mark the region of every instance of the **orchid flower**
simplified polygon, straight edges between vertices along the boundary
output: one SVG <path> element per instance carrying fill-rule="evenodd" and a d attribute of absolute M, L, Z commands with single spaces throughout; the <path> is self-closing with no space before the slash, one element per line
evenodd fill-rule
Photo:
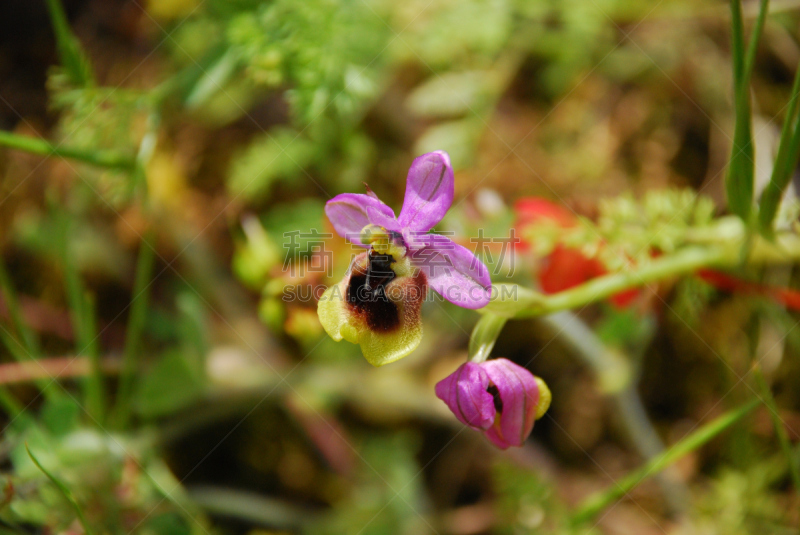
<path fill-rule="evenodd" d="M 436 396 L 444 401 L 460 422 L 470 427 L 481 431 L 496 446 L 503 449 L 513 446 L 521 446 L 532 430 L 535 420 L 543 416 L 549 407 L 551 398 L 550 390 L 542 380 L 534 376 L 526 369 L 504 358 L 500 358 L 479 363 L 467 362 L 435 386 Z"/>
<path fill-rule="evenodd" d="M 340 194 L 326 203 L 325 211 L 338 234 L 369 250 L 356 256 L 342 281 L 328 289 L 320 298 L 318 312 L 323 327 L 334 340 L 344 339 L 361 345 L 363 354 L 370 363 L 379 366 L 404 357 L 416 348 L 422 337 L 420 309 L 429 286 L 449 301 L 462 307 L 474 309 L 482 307 L 489 302 L 491 283 L 488 269 L 472 252 L 445 236 L 428 233 L 444 216 L 452 204 L 454 193 L 454 176 L 448 154 L 442 150 L 416 157 L 408 172 L 404 202 L 399 217 L 370 190 L 365 194 Z"/>

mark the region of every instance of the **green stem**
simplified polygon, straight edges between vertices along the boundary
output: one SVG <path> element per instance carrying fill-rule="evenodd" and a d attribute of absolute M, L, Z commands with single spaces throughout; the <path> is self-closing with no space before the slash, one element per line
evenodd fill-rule
<path fill-rule="evenodd" d="M 778 152 L 774 164 L 770 180 L 761 197 L 759 209 L 759 222 L 762 232 L 770 233 L 772 229 L 772 224 L 777 212 L 783 194 L 791 179 L 792 173 L 797 162 L 797 154 L 800 143 L 800 121 L 796 121 L 797 109 L 800 102 L 800 67 L 797 67 L 791 91 L 788 109 L 783 121 L 778 148 Z"/>
<path fill-rule="evenodd" d="M 615 483 L 613 487 L 605 491 L 592 495 L 581 504 L 572 518 L 574 524 L 579 525 L 592 519 L 613 502 L 624 496 L 648 477 L 659 472 L 685 455 L 697 449 L 715 437 L 748 414 L 759 404 L 758 400 L 754 400 L 749 403 L 718 418 L 707 424 L 673 446 L 662 454 L 652 459 L 639 469 L 634 471 Z"/>
<path fill-rule="evenodd" d="M 96 419 L 100 423 L 104 422 L 105 416 L 105 382 L 99 348 L 97 342 L 95 298 L 90 294 L 84 291 L 84 316 L 83 320 L 86 337 L 90 339 L 90 346 L 87 351 L 90 364 L 90 372 L 83 380 L 87 407 L 89 411 Z"/>
<path fill-rule="evenodd" d="M 30 354 L 24 347 L 10 332 L 0 325 L 0 339 L 16 362 L 38 362 L 38 359 L 33 358 Z M 36 381 L 37 388 L 44 394 L 51 397 L 58 395 L 58 391 L 55 389 L 48 388 L 50 382 L 45 379 L 40 379 Z"/>
<path fill-rule="evenodd" d="M 189 496 L 192 501 L 209 513 L 239 519 L 250 524 L 267 526 L 273 528 L 294 529 L 309 525 L 313 521 L 317 520 L 316 516 L 310 512 L 299 508 L 287 502 L 244 491 L 208 486 L 210 487 L 197 487 L 189 490 Z"/>
<path fill-rule="evenodd" d="M 152 273 L 155 257 L 155 251 L 149 240 L 153 232 L 149 232 L 141 243 L 137 263 L 136 276 L 132 293 L 132 303 L 128 323 L 115 412 L 115 425 L 120 428 L 124 428 L 127 424 L 130 416 L 130 404 L 141 340 L 148 304 L 149 291 L 152 278 Z"/>
<path fill-rule="evenodd" d="M 469 342 L 469 360 L 477 363 L 484 362 L 489 357 L 497 339 L 504 326 L 508 319 L 491 313 L 486 313 L 478 321 L 472 331 Z"/>
<path fill-rule="evenodd" d="M 0 287 L 14 327 L 21 338 L 25 349 L 33 358 L 41 356 L 41 351 L 37 337 L 24 319 L 22 312 L 9 276 L 2 261 L 0 261 Z"/>
<path fill-rule="evenodd" d="M 101 167 L 129 170 L 135 166 L 133 158 L 111 151 L 96 150 L 92 151 L 55 145 L 45 140 L 31 137 L 18 135 L 0 130 L 0 146 L 3 146 L 45 156 L 53 156 L 74 159 L 82 162 Z"/>
<path fill-rule="evenodd" d="M 628 358 L 608 348 L 590 328 L 577 316 L 568 312 L 559 312 L 539 319 L 553 332 L 589 366 L 596 376 L 600 391 L 611 396 L 631 444 L 646 461 L 652 459 L 664 452 L 664 446 L 656 430 L 650 421 L 636 389 L 634 374 Z M 675 478 L 659 475 L 658 481 L 670 507 L 674 512 L 682 511 L 685 507 L 687 491 Z"/>
<path fill-rule="evenodd" d="M 0 403 L 8 415 L 12 420 L 17 418 L 25 409 L 22 405 L 10 392 L 4 385 L 0 389 Z"/>
<path fill-rule="evenodd" d="M 744 221 L 749 223 L 752 209 L 754 182 L 754 165 L 749 87 L 749 78 L 745 62 L 745 50 L 741 0 L 730 0 L 732 31 L 733 85 L 735 116 L 733 142 L 726 180 L 726 194 L 730 210 Z"/>
<path fill-rule="evenodd" d="M 26 442 L 25 446 L 27 453 L 33 462 L 56 487 L 62 495 L 68 502 L 74 510 L 83 529 L 85 535 L 92 535 L 93 531 L 90 526 L 80 506 L 77 502 L 71 490 L 65 484 L 55 477 L 52 473 L 45 469 L 31 451 Z"/>
<path fill-rule="evenodd" d="M 671 277 L 695 272 L 701 268 L 722 263 L 731 258 L 731 251 L 714 248 L 688 247 L 673 254 L 655 259 L 650 263 L 629 272 L 615 273 L 596 278 L 571 289 L 545 296 L 521 288 L 511 298 L 515 301 L 508 306 L 501 302 L 492 302 L 486 307 L 487 311 L 493 312 L 506 317 L 531 317 L 551 314 L 555 312 L 577 308 L 611 296 L 625 290 Z"/>
<path fill-rule="evenodd" d="M 64 218 L 62 242 L 62 259 L 64 267 L 64 275 L 71 320 L 75 334 L 75 348 L 77 356 L 86 356 L 92 361 L 99 360 L 99 351 L 95 329 L 94 308 L 91 298 L 87 296 L 76 265 L 70 250 L 69 214 L 63 214 Z M 97 384 L 93 373 L 83 380 L 83 398 L 88 411 L 95 420 L 102 422 L 104 409 L 102 401 L 102 384 Z"/>
<path fill-rule="evenodd" d="M 64 10 L 60 0 L 46 0 L 55 36 L 61 63 L 73 84 L 80 87 L 94 84 L 92 70 L 79 42 L 71 30 Z"/>
<path fill-rule="evenodd" d="M 659 257 L 630 271 L 613 273 L 596 278 L 568 290 L 549 295 L 545 295 L 513 284 L 497 284 L 493 286 L 492 301 L 480 311 L 508 318 L 521 318 L 547 315 L 556 312 L 582 307 L 629 289 L 642 286 L 668 278 L 691 274 L 702 268 L 710 267 L 733 269 L 740 268 L 744 259 L 749 265 L 787 264 L 800 260 L 800 237 L 793 233 L 780 233 L 771 240 L 752 234 L 739 220 L 736 226 L 729 225 L 732 219 L 724 219 L 716 230 L 711 230 L 701 237 L 711 245 L 694 245 L 686 246 L 673 253 Z M 741 255 L 742 245 L 749 235 L 752 239 L 752 246 L 747 247 L 747 256 L 743 259 Z"/>
<path fill-rule="evenodd" d="M 748 45 L 747 54 L 744 63 L 744 72 L 743 79 L 749 81 L 751 77 L 759 42 L 764 29 L 767 14 L 769 10 L 769 0 L 760 0 L 759 11 L 755 26 Z"/>
<path fill-rule="evenodd" d="M 782 450 L 787 459 L 791 478 L 797 492 L 800 492 L 800 465 L 797 458 L 794 454 L 791 443 L 783 423 L 778 412 L 778 408 L 771 390 L 765 378 L 759 365 L 757 363 L 753 369 L 757 385 L 760 390 L 763 402 L 767 408 Z"/>
<path fill-rule="evenodd" d="M 38 338 L 25 320 L 9 276 L 2 261 L 0 261 L 0 287 L 14 327 L 22 341 L 14 337 L 10 332 L 0 325 L 0 338 L 14 359 L 20 362 L 34 361 L 41 356 L 41 351 Z M 35 382 L 41 392 L 51 397 L 57 395 L 56 390 L 47 388 L 49 384 L 46 380 L 42 379 Z M 13 406 L 9 400 L 13 398 L 6 392 L 3 404 L 7 410 L 14 410 Z"/>

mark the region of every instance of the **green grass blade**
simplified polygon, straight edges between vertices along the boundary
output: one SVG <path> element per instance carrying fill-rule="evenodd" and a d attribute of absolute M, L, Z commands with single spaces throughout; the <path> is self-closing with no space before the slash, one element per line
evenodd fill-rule
<path fill-rule="evenodd" d="M 148 304 L 149 291 L 155 257 L 155 252 L 150 239 L 153 233 L 148 233 L 141 243 L 137 262 L 136 275 L 132 295 L 131 311 L 128 322 L 125 344 L 114 418 L 114 425 L 119 428 L 124 428 L 130 415 L 130 406 L 137 361 Z"/>
<path fill-rule="evenodd" d="M 77 502 L 71 490 L 42 466 L 36 457 L 35 457 L 26 443 L 25 445 L 27 453 L 33 462 L 58 489 L 62 495 L 74 509 L 86 535 L 90 535 L 93 533 L 81 508 Z"/>
<path fill-rule="evenodd" d="M 184 104 L 188 109 L 197 109 L 205 103 L 217 93 L 225 88 L 228 83 L 239 70 L 241 61 L 239 53 L 232 49 L 227 49 L 215 63 L 208 68 L 189 91 L 188 95 L 185 99 Z"/>
<path fill-rule="evenodd" d="M 35 358 L 41 356 L 41 351 L 38 338 L 24 319 L 17 299 L 16 294 L 3 262 L 0 260 L 0 291 L 4 300 L 15 329 L 22 340 L 23 346 L 30 356 Z"/>
<path fill-rule="evenodd" d="M 783 122 L 777 153 L 770 180 L 761 197 L 759 208 L 759 225 L 762 232 L 766 234 L 771 233 L 772 225 L 783 195 L 791 180 L 793 172 L 797 164 L 798 151 L 800 147 L 800 121 L 796 119 L 798 106 L 800 102 L 800 65 L 796 71 L 787 112 Z"/>
<path fill-rule="evenodd" d="M 64 213 L 63 217 L 62 256 L 67 295 L 70 311 L 70 315 L 75 333 L 75 345 L 76 355 L 80 356 L 85 355 L 99 370 L 99 350 L 95 325 L 93 300 L 87 294 L 70 251 L 69 227 L 70 228 L 69 214 Z M 97 384 L 97 378 L 93 372 L 83 382 L 83 396 L 88 412 L 98 421 L 102 423 L 104 410 L 102 395 L 103 389 L 102 384 Z"/>
<path fill-rule="evenodd" d="M 47 5 L 56 39 L 57 47 L 61 63 L 73 84 L 79 87 L 83 87 L 94 84 L 92 71 L 90 63 L 78 40 L 71 30 L 64 10 L 60 0 L 47 0 Z"/>
<path fill-rule="evenodd" d="M 779 415 L 777 405 L 771 390 L 764 377 L 760 367 L 757 364 L 754 370 L 754 375 L 764 404 L 768 410 L 771 419 L 781 448 L 786 457 L 791 478 L 797 492 L 800 492 L 800 465 L 797 458 L 794 454 L 791 443 L 783 423 Z"/>
<path fill-rule="evenodd" d="M 16 419 L 25 409 L 22 405 L 10 392 L 5 386 L 0 387 L 0 406 L 2 406 L 11 420 Z"/>
<path fill-rule="evenodd" d="M 741 0 L 731 0 L 732 38 L 732 49 L 735 111 L 735 120 L 733 144 L 726 181 L 726 192 L 730 211 L 749 223 L 752 208 L 754 185 L 754 149 L 753 145 L 749 88 L 749 75 L 745 61 L 745 50 Z"/>
<path fill-rule="evenodd" d="M 93 151 L 57 146 L 52 144 L 48 141 L 27 136 L 16 135 L 8 132 L 0 131 L 0 146 L 3 146 L 45 156 L 54 156 L 72 159 L 100 167 L 130 170 L 134 167 L 134 159 L 111 151 Z"/>
<path fill-rule="evenodd" d="M 765 25 L 766 19 L 769 9 L 769 0 L 760 0 L 759 11 L 755 26 L 748 45 L 747 54 L 744 63 L 744 73 L 743 80 L 749 84 L 756 57 L 759 42 Z"/>
<path fill-rule="evenodd" d="M 97 342 L 96 316 L 95 299 L 89 292 L 84 292 L 84 314 L 83 323 L 86 337 L 90 340 L 88 354 L 90 365 L 90 373 L 84 380 L 85 401 L 88 410 L 101 424 L 104 420 L 106 407 L 104 378 L 101 361 L 100 349 Z"/>
<path fill-rule="evenodd" d="M 619 481 L 611 489 L 592 495 L 583 502 L 573 516 L 572 520 L 576 526 L 592 519 L 608 506 L 625 495 L 647 478 L 659 472 L 685 455 L 697 449 L 731 426 L 753 410 L 759 403 L 758 399 L 753 401 L 714 420 L 677 443 L 660 455 L 652 459 L 642 467 L 634 471 Z"/>
<path fill-rule="evenodd" d="M 42 356 L 38 337 L 25 320 L 18 302 L 15 290 L 7 273 L 4 263 L 0 260 L 0 289 L 14 328 L 19 336 L 18 340 L 8 330 L 0 325 L 0 339 L 14 359 L 21 362 L 33 360 Z M 0 402 L 9 414 L 19 414 L 23 409 L 16 405 L 16 400 L 5 388 L 0 394 Z M 49 383 L 45 380 L 35 382 L 40 391 L 49 396 L 56 395 L 56 390 L 46 388 Z"/>
<path fill-rule="evenodd" d="M 472 331 L 469 343 L 469 359 L 475 362 L 483 362 L 488 358 L 500 333 L 508 319 L 489 312 L 483 315 L 476 324 Z"/>
<path fill-rule="evenodd" d="M 36 360 L 24 347 L 21 342 L 14 337 L 7 329 L 0 325 L 0 340 L 14 359 L 18 362 L 28 362 Z M 57 389 L 48 388 L 50 381 L 46 379 L 37 379 L 35 382 L 40 391 L 44 394 L 50 397 L 54 397 L 60 395 Z"/>

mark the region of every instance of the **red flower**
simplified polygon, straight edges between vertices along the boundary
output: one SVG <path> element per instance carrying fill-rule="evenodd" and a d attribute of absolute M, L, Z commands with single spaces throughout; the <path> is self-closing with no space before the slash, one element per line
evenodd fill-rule
<path fill-rule="evenodd" d="M 597 257 L 588 257 L 579 249 L 559 243 L 545 259 L 538 273 L 539 283 L 544 293 L 551 294 L 566 290 L 609 272 Z M 514 208 L 517 218 L 513 228 L 522 229 L 528 226 L 548 222 L 565 229 L 576 226 L 578 222 L 574 214 L 566 209 L 545 199 L 533 197 L 521 199 L 515 203 Z M 638 289 L 632 289 L 614 295 L 608 301 L 620 308 L 629 307 L 640 293 Z M 521 251 L 527 251 L 530 247 L 524 236 L 516 248 Z"/>

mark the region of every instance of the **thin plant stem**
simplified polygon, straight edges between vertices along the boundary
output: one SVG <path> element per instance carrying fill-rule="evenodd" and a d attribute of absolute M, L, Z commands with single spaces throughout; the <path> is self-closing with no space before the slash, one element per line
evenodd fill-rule
<path fill-rule="evenodd" d="M 90 373 L 84 378 L 87 406 L 98 422 L 103 422 L 105 418 L 105 409 L 106 405 L 105 394 L 105 381 L 99 349 L 96 342 L 96 314 L 95 301 L 93 296 L 87 292 L 84 293 L 85 312 L 83 320 L 85 324 L 86 335 L 92 337 L 91 346 L 87 354 L 90 364 Z"/>
<path fill-rule="evenodd" d="M 48 141 L 28 136 L 23 136 L 0 130 L 0 146 L 6 147 L 44 156 L 52 156 L 72 159 L 100 167 L 127 170 L 132 170 L 134 166 L 134 159 L 116 152 L 104 150 L 88 150 L 62 146 L 53 144 Z"/>
<path fill-rule="evenodd" d="M 244 491 L 216 487 L 204 486 L 189 489 L 189 496 L 193 502 L 209 513 L 222 515 L 242 520 L 250 524 L 267 526 L 272 528 L 293 529 L 303 528 L 319 518 L 311 512 L 297 507 L 287 502 Z"/>
<path fill-rule="evenodd" d="M 99 352 L 94 325 L 94 307 L 84 288 L 74 259 L 71 254 L 70 247 L 68 214 L 62 214 L 65 220 L 63 226 L 64 232 L 62 236 L 62 258 L 67 296 L 73 328 L 76 334 L 75 341 L 76 356 L 88 356 L 90 360 L 94 360 Z M 88 410 L 95 420 L 99 422 L 103 422 L 102 384 L 96 384 L 96 378 L 94 374 L 90 374 L 83 382 L 83 398 Z"/>
<path fill-rule="evenodd" d="M 71 30 L 63 7 L 60 0 L 46 0 L 56 40 L 57 47 L 62 66 L 75 86 L 86 86 L 94 84 L 93 73 L 87 57 L 83 51 L 79 42 Z"/>
<path fill-rule="evenodd" d="M 785 456 L 788 463 L 789 471 L 796 492 L 800 493 L 800 464 L 792 449 L 791 443 L 783 423 L 778 412 L 778 408 L 770 387 L 767 382 L 764 376 L 760 366 L 756 363 L 753 370 L 756 383 L 759 389 L 764 404 L 768 410 L 771 419 L 781 448 Z"/>
<path fill-rule="evenodd" d="M 754 180 L 754 152 L 752 140 L 752 118 L 749 93 L 749 77 L 745 60 L 744 29 L 743 29 L 741 0 L 731 0 L 730 4 L 731 10 L 733 75 L 734 87 L 735 118 L 733 142 L 726 180 L 726 194 L 730 210 L 749 224 L 752 211 Z"/>
<path fill-rule="evenodd" d="M 609 395 L 613 401 L 631 444 L 645 460 L 653 459 L 664 451 L 664 446 L 656 430 L 648 418 L 636 388 L 633 374 L 628 359 L 610 351 L 597 336 L 580 318 L 568 312 L 559 312 L 539 319 L 551 330 L 558 333 L 558 338 L 564 342 L 590 367 L 597 378 L 600 390 Z M 673 478 L 665 477 L 659 473 L 658 481 L 671 509 L 676 513 L 685 508 L 687 490 Z"/>
<path fill-rule="evenodd" d="M 752 245 L 747 247 L 747 255 L 744 260 L 750 265 L 785 265 L 800 260 L 800 237 L 792 233 L 782 233 L 769 240 L 750 232 L 740 221 L 736 228 L 710 233 L 703 236 L 703 241 L 712 243 L 706 246 L 694 245 L 686 246 L 673 253 L 656 258 L 629 271 L 613 273 L 598 277 L 562 292 L 546 295 L 512 284 L 498 284 L 493 286 L 491 302 L 480 311 L 510 318 L 536 317 L 585 306 L 626 290 L 674 277 L 691 274 L 702 268 L 736 269 L 740 267 L 743 260 L 741 255 L 742 244 L 747 237 L 752 238 Z"/>
<path fill-rule="evenodd" d="M 0 326 L 0 338 L 14 359 L 20 362 L 31 362 L 42 356 L 38 338 L 35 333 L 26 322 L 20 308 L 16 293 L 5 267 L 4 263 L 0 260 L 0 287 L 13 324 L 21 340 L 16 339 L 10 332 Z M 40 391 L 50 397 L 57 396 L 56 390 L 47 388 L 48 383 L 44 378 L 35 382 Z M 16 409 L 11 401 L 13 397 L 6 390 L 3 404 L 8 411 Z"/>
<path fill-rule="evenodd" d="M 762 34 L 769 8 L 769 0 L 760 0 L 759 10 L 755 26 L 748 45 L 747 54 L 744 61 L 744 70 L 743 77 L 744 81 L 749 81 L 751 77 L 759 42 Z"/>
<path fill-rule="evenodd" d="M 90 526 L 80 506 L 77 502 L 71 490 L 65 484 L 55 477 L 52 473 L 45 469 L 31 451 L 26 442 L 25 446 L 27 453 L 33 462 L 57 488 L 62 495 L 68 502 L 75 512 L 82 527 L 85 535 L 92 535 L 93 531 Z"/>
<path fill-rule="evenodd" d="M 38 359 L 33 358 L 20 342 L 8 331 L 4 327 L 0 326 L 0 338 L 13 358 L 19 363 L 38 363 Z M 41 378 L 35 382 L 38 388 L 41 392 L 49 397 L 55 397 L 60 395 L 57 389 L 48 388 L 49 382 L 46 378 Z"/>
<path fill-rule="evenodd" d="M 128 322 L 115 411 L 115 425 L 121 428 L 126 427 L 130 414 L 130 406 L 137 361 L 141 344 L 141 337 L 144 325 L 149 299 L 149 293 L 155 256 L 155 252 L 150 242 L 153 233 L 149 231 L 140 246 L 132 297 L 131 311 Z"/>
<path fill-rule="evenodd" d="M 469 360 L 477 363 L 484 362 L 489 357 L 499 335 L 508 319 L 491 313 L 487 313 L 482 316 L 476 324 L 471 334 L 469 342 Z"/>
<path fill-rule="evenodd" d="M 625 495 L 647 478 L 657 473 L 692 451 L 696 450 L 743 418 L 759 405 L 758 399 L 752 401 L 713 420 L 677 443 L 660 455 L 618 481 L 609 489 L 590 496 L 578 508 L 571 519 L 575 525 L 579 525 L 592 519 L 608 506 Z"/>
<path fill-rule="evenodd" d="M 0 260 L 0 287 L 13 324 L 22 341 L 24 347 L 31 357 L 37 357 L 41 356 L 41 352 L 38 339 L 34 332 L 29 326 L 25 320 L 9 276 L 6 270 L 4 263 Z"/>
<path fill-rule="evenodd" d="M 0 389 L 0 404 L 12 420 L 17 418 L 24 410 L 24 408 L 20 402 L 15 398 L 5 386 L 1 386 Z"/>

